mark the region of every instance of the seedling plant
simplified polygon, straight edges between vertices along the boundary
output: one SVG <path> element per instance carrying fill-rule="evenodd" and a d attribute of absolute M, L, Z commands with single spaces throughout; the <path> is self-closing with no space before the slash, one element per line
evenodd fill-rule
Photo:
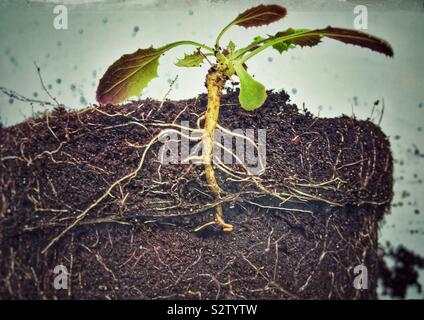
<path fill-rule="evenodd" d="M 264 26 L 278 21 L 287 16 L 287 9 L 278 5 L 259 5 L 241 13 L 220 31 L 213 46 L 189 40 L 173 42 L 158 48 L 151 47 L 144 49 L 139 49 L 133 53 L 124 55 L 110 66 L 100 81 L 97 90 L 97 99 L 100 104 L 118 104 L 134 96 L 138 96 L 154 77 L 158 76 L 157 72 L 160 58 L 164 53 L 178 46 L 192 46 L 195 50 L 177 61 L 176 66 L 181 67 L 200 67 L 205 61 L 211 64 L 207 74 L 205 83 L 208 96 L 206 113 L 200 117 L 198 123 L 203 120 L 202 151 L 202 161 L 208 187 L 216 199 L 220 198 L 221 189 L 217 181 L 213 162 L 214 138 L 214 131 L 217 127 L 222 93 L 227 81 L 233 77 L 237 77 L 240 84 L 239 98 L 240 106 L 247 111 L 253 111 L 263 105 L 267 97 L 266 89 L 263 84 L 254 79 L 247 70 L 246 63 L 270 47 L 282 54 L 296 47 L 312 47 L 318 45 L 323 38 L 330 38 L 344 43 L 364 47 L 391 57 L 393 53 L 391 46 L 384 40 L 360 31 L 333 27 L 329 26 L 321 29 L 298 29 L 288 28 L 273 35 L 255 37 L 249 45 L 239 49 L 232 40 L 223 48 L 221 44 L 221 37 L 234 26 L 246 28 Z M 215 220 L 198 228 L 198 230 L 207 225 L 215 224 L 224 231 L 232 231 L 234 226 L 225 222 L 221 204 L 216 204 L 215 209 Z M 252 178 L 256 185 L 265 192 L 270 193 L 256 179 Z"/>

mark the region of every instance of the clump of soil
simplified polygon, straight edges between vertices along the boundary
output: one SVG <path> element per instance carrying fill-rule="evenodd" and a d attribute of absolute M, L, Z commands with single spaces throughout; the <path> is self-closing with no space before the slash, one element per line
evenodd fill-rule
<path fill-rule="evenodd" d="M 422 293 L 422 287 L 418 280 L 419 278 L 418 269 L 424 269 L 424 258 L 418 255 L 401 245 L 396 248 L 389 246 L 382 255 L 379 274 L 382 281 L 383 295 L 387 295 L 393 298 L 405 298 L 409 287 L 415 287 L 418 293 Z M 383 258 L 385 257 L 393 261 L 393 266 L 389 267 Z"/>
<path fill-rule="evenodd" d="M 176 126 L 186 120 L 191 128 L 196 128 L 199 117 L 205 112 L 207 99 L 204 94 L 190 100 L 161 102 L 149 99 L 120 106 L 91 107 L 80 111 L 70 111 L 60 108 L 15 126 L 0 129 L 1 158 L 0 267 L 0 298 L 131 298 L 154 299 L 169 298 L 280 299 L 317 298 L 330 299 L 375 298 L 378 270 L 377 238 L 378 224 L 392 198 L 392 159 L 388 139 L 374 123 L 344 117 L 329 119 L 317 118 L 289 103 L 287 93 L 270 93 L 265 105 L 253 112 L 242 111 L 238 103 L 238 92 L 229 91 L 223 96 L 219 124 L 230 130 L 241 128 L 266 129 L 266 169 L 259 181 L 251 178 L 238 179 L 224 170 L 217 170 L 218 182 L 222 189 L 222 199 L 217 200 L 208 192 L 201 165 L 187 164 L 161 165 L 158 159 L 160 144 L 154 139 L 163 130 L 180 129 Z M 222 202 L 225 219 L 235 227 L 234 232 L 225 234 L 210 226 L 195 234 L 193 229 L 213 219 L 213 207 Z M 70 280 L 67 290 L 54 289 L 54 267 L 63 264 L 68 270 Z M 368 268 L 368 290 L 354 289 L 354 267 L 361 264 Z M 234 172 L 242 170 L 242 166 L 235 163 L 228 168 Z"/>

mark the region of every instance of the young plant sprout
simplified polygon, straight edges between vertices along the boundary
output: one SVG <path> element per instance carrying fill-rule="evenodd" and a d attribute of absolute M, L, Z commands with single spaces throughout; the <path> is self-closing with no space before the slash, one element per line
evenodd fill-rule
<path fill-rule="evenodd" d="M 206 76 L 206 84 L 208 96 L 208 101 L 204 124 L 204 132 L 202 138 L 202 157 L 206 179 L 210 189 L 214 194 L 216 198 L 220 198 L 220 189 L 215 176 L 214 168 L 212 164 L 214 140 L 214 131 L 217 126 L 222 91 L 227 81 L 233 76 L 238 76 L 240 84 L 239 100 L 242 108 L 249 111 L 257 109 L 265 102 L 267 95 L 264 85 L 253 79 L 246 69 L 246 62 L 268 48 L 273 48 L 282 53 L 296 47 L 314 46 L 320 43 L 322 38 L 327 37 L 345 43 L 364 47 L 391 57 L 393 53 L 391 46 L 384 40 L 359 31 L 332 27 L 314 30 L 289 28 L 275 34 L 265 37 L 257 36 L 248 46 L 238 49 L 231 40 L 224 49 L 220 44 L 220 40 L 226 31 L 235 26 L 240 26 L 245 28 L 262 26 L 278 21 L 286 16 L 288 10 L 278 5 L 259 5 L 240 14 L 219 33 L 213 47 L 196 42 L 187 40 L 170 43 L 159 48 L 152 48 L 140 49 L 133 53 L 124 55 L 110 66 L 100 81 L 97 90 L 97 99 L 100 104 L 118 104 L 134 96 L 138 96 L 153 78 L 157 77 L 157 72 L 160 56 L 174 47 L 185 45 L 195 46 L 194 52 L 186 55 L 175 64 L 180 67 L 199 67 L 206 60 L 212 64 Z M 225 222 L 223 218 L 222 205 L 216 205 L 216 211 L 214 223 L 224 231 L 233 231 L 233 226 Z"/>

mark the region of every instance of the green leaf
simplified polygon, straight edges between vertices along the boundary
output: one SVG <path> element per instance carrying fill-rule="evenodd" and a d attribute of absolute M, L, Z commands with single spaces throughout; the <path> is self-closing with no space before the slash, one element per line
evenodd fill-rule
<path fill-rule="evenodd" d="M 253 40 L 252 44 L 256 44 L 265 40 L 267 39 L 261 36 L 256 36 Z"/>
<path fill-rule="evenodd" d="M 267 40 L 268 39 L 261 36 L 256 36 L 250 44 L 244 48 L 241 49 L 236 52 L 246 51 L 246 48 L 250 48 L 249 52 L 250 51 L 254 50 L 254 49 L 259 47 L 259 44 Z"/>
<path fill-rule="evenodd" d="M 235 45 L 233 41 L 230 41 L 227 46 L 227 49 L 230 55 L 231 54 L 235 51 Z"/>
<path fill-rule="evenodd" d="M 285 41 L 282 41 L 271 46 L 281 54 L 291 48 L 295 48 L 295 45 L 298 45 L 302 47 L 307 46 L 314 46 L 320 42 L 320 36 L 311 36 L 307 37 L 295 39 L 289 39 Z M 290 28 L 286 30 L 278 33 L 268 39 L 273 40 L 279 38 L 296 34 L 296 33 L 300 33 L 310 31 L 306 29 L 296 29 Z"/>
<path fill-rule="evenodd" d="M 243 53 L 250 52 L 269 42 L 285 35 L 286 32 L 280 32 L 273 36 L 268 35 L 267 39 L 261 36 L 256 36 L 250 44 L 244 48 L 242 48 L 236 52 L 236 56 L 238 55 L 242 55 Z M 288 41 L 281 41 L 271 46 L 275 49 L 281 54 L 289 49 L 295 48 L 295 45 L 288 43 Z M 289 29 L 287 30 L 291 30 L 295 31 L 293 29 Z"/>
<path fill-rule="evenodd" d="M 286 42 L 281 42 L 271 46 L 275 49 L 281 54 L 291 48 L 294 48 L 294 46 L 289 44 Z"/>
<path fill-rule="evenodd" d="M 288 39 L 283 42 L 287 44 L 288 45 L 298 45 L 302 47 L 306 46 L 310 46 L 311 47 L 317 45 L 321 41 L 321 37 L 319 35 L 315 35 L 307 34 L 311 31 L 308 29 L 296 29 L 290 28 L 286 30 L 281 32 L 276 33 L 270 40 L 272 40 L 278 38 L 289 36 L 297 34 L 304 35 L 303 37 L 294 38 L 292 39 Z"/>
<path fill-rule="evenodd" d="M 264 85 L 263 85 L 252 78 L 241 64 L 237 63 L 234 67 L 238 76 L 240 80 L 240 89 L 239 100 L 242 108 L 248 111 L 252 111 L 260 107 L 266 101 L 267 95 Z"/>
<path fill-rule="evenodd" d="M 260 43 L 264 42 L 268 39 L 261 36 L 255 36 L 253 40 L 246 48 L 249 47 L 257 47 Z"/>
<path fill-rule="evenodd" d="M 186 55 L 185 53 L 184 58 L 178 60 L 178 62 L 176 64 L 177 66 L 182 67 L 200 67 L 201 65 L 204 61 L 204 55 L 199 51 L 201 50 L 198 50 L 193 53 L 188 55 L 187 53 Z"/>
<path fill-rule="evenodd" d="M 160 55 L 165 51 L 164 48 L 155 49 L 152 47 L 145 49 L 139 49 L 135 52 L 131 54 L 125 54 L 118 60 L 109 67 L 99 83 L 96 96 L 98 102 L 102 104 L 117 104 L 133 96 L 139 96 L 141 92 L 153 78 L 158 76 L 157 71 Z"/>
<path fill-rule="evenodd" d="M 244 52 L 251 51 L 259 47 L 259 44 L 269 39 L 261 36 L 256 36 L 251 43 L 247 46 L 236 51 L 235 52 L 235 56 L 240 55 L 240 53 Z"/>
<path fill-rule="evenodd" d="M 101 79 L 97 88 L 96 97 L 97 101 L 101 104 L 118 104 L 134 96 L 138 97 L 151 80 L 158 76 L 157 72 L 160 56 L 167 51 L 179 45 L 191 45 L 202 48 L 210 52 L 214 51 L 210 47 L 191 41 L 177 41 L 156 49 L 152 47 L 145 49 L 139 49 L 131 54 L 126 54 L 112 64 L 107 70 Z"/>

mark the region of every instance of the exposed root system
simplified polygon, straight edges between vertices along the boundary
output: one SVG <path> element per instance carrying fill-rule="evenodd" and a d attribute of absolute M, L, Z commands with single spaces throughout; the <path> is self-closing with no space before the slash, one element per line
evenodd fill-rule
<path fill-rule="evenodd" d="M 234 133 L 234 129 L 266 129 L 266 170 L 259 176 L 253 175 L 232 148 L 227 150 L 235 161 L 227 165 L 218 159 L 214 162 L 216 179 L 220 189 L 219 199 L 209 191 L 202 165 L 194 163 L 160 164 L 161 137 L 168 132 L 189 139 L 194 150 L 202 137 L 190 134 L 201 128 L 207 101 L 206 95 L 180 102 L 145 100 L 119 106 L 92 107 L 79 111 L 69 112 L 62 108 L 9 128 L 1 128 L 0 219 L 1 297 L 22 297 L 189 298 L 374 298 L 377 269 L 377 226 L 392 198 L 392 161 L 388 140 L 375 124 L 346 117 L 331 119 L 316 118 L 287 103 L 288 97 L 285 93 L 270 93 L 264 107 L 250 113 L 238 107 L 237 91 L 222 96 L 219 124 L 221 129 L 257 149 L 257 140 L 244 134 Z M 56 264 L 67 265 L 72 281 L 66 292 L 52 288 L 52 271 Z M 353 267 L 363 262 L 369 267 L 370 291 L 355 290 L 352 286 Z M 216 207 L 222 207 L 227 223 L 234 225 L 235 231 L 224 235 L 210 223 Z M 184 160 L 196 160 L 195 154 Z M 196 233 L 192 231 L 207 224 Z"/>

